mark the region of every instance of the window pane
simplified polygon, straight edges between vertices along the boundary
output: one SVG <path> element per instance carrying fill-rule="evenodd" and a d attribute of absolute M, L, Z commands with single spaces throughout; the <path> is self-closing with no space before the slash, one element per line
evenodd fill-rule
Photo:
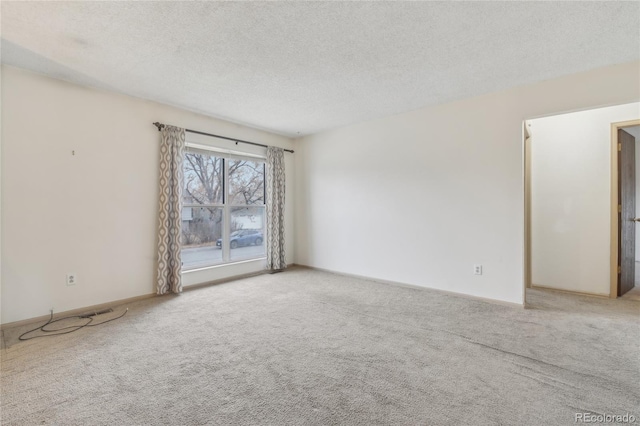
<path fill-rule="evenodd" d="M 231 207 L 230 260 L 236 260 L 261 257 L 265 256 L 264 241 L 264 227 L 265 207 L 252 206 L 250 207 Z"/>
<path fill-rule="evenodd" d="M 200 153 L 186 152 L 184 162 L 184 175 L 185 189 L 183 192 L 183 204 L 221 204 L 223 192 L 223 163 L 222 159 L 211 155 Z"/>
<path fill-rule="evenodd" d="M 220 241 L 222 237 L 223 215 L 223 208 L 219 207 L 184 207 L 182 215 L 182 254 L 183 270 L 198 268 L 222 263 L 222 251 Z"/>
<path fill-rule="evenodd" d="M 264 205 L 264 162 L 231 159 L 229 162 L 229 203 L 232 205 Z"/>

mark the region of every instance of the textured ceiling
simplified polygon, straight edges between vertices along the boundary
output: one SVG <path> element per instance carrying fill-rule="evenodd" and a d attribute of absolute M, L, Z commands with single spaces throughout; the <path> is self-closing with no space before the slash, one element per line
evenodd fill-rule
<path fill-rule="evenodd" d="M 176 2 L 1 2 L 2 62 L 80 84 L 112 90 L 168 104 L 287 135 L 302 135 L 361 121 L 604 66 L 640 59 L 640 2 Z"/>

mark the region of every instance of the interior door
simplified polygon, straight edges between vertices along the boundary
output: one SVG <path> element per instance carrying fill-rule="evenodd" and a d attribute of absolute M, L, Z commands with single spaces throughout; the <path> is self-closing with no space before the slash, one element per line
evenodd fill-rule
<path fill-rule="evenodd" d="M 634 287 L 635 271 L 635 241 L 636 223 L 634 219 L 636 214 L 635 186 L 635 138 L 622 129 L 618 129 L 618 163 L 619 167 L 618 174 L 618 195 L 619 205 L 618 230 L 619 252 L 618 261 L 619 265 L 618 272 L 618 296 L 623 295 Z"/>

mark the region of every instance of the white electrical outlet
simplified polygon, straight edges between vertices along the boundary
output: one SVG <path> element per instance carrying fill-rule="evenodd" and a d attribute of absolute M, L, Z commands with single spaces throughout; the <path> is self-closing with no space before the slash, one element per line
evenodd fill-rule
<path fill-rule="evenodd" d="M 77 284 L 77 275 L 74 273 L 68 273 L 66 277 L 66 285 L 69 286 L 73 286 Z"/>
<path fill-rule="evenodd" d="M 474 275 L 482 275 L 482 265 L 477 264 L 475 265 L 474 266 Z"/>

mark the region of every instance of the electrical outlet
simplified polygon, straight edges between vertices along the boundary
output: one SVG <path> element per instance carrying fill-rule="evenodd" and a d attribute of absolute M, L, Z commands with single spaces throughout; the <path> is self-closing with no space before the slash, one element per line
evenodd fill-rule
<path fill-rule="evenodd" d="M 475 265 L 474 266 L 474 275 L 482 275 L 482 265 L 477 264 Z"/>
<path fill-rule="evenodd" d="M 77 284 L 77 275 L 74 273 L 68 273 L 66 277 L 66 285 L 69 286 L 73 286 Z"/>

